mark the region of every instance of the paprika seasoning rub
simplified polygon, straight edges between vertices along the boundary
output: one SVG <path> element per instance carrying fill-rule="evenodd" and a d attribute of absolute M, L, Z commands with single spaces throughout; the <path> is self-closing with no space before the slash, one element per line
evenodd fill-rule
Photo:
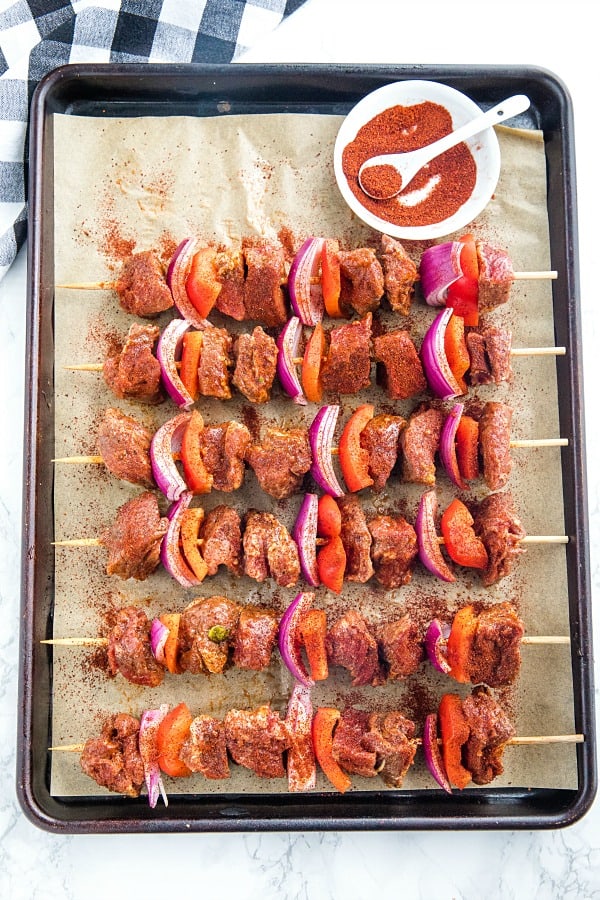
<path fill-rule="evenodd" d="M 342 168 L 350 188 L 363 207 L 378 217 L 395 225 L 409 227 L 434 224 L 452 216 L 471 197 L 476 181 L 476 163 L 467 145 L 462 143 L 450 149 L 430 162 L 414 177 L 406 191 L 388 199 L 374 199 L 363 191 L 358 180 L 359 169 L 366 160 L 381 154 L 407 152 L 421 148 L 452 132 L 452 118 L 447 109 L 439 104 L 428 101 L 406 107 L 397 105 L 383 111 L 360 128 L 354 140 L 345 147 L 342 156 Z M 367 188 L 376 196 L 389 194 L 391 175 L 390 166 L 371 167 Z"/>

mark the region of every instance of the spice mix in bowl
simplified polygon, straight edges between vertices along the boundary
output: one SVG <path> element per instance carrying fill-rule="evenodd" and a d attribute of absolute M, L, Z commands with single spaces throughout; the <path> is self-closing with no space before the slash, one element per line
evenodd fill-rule
<path fill-rule="evenodd" d="M 358 180 L 359 169 L 366 160 L 382 154 L 407 152 L 427 146 L 481 114 L 482 110 L 466 95 L 443 84 L 431 81 L 411 80 L 391 83 L 365 96 L 346 116 L 338 133 L 334 150 L 334 169 L 340 191 L 351 209 L 370 227 L 393 236 L 409 240 L 424 240 L 442 237 L 465 227 L 483 210 L 493 195 L 500 172 L 500 152 L 495 130 L 491 127 L 435 158 L 418 173 L 405 190 L 388 199 L 376 199 L 363 192 Z M 387 178 L 386 166 L 371 171 L 374 182 L 372 193 L 377 194 L 377 178 Z M 388 193 L 382 183 L 381 195 Z"/>

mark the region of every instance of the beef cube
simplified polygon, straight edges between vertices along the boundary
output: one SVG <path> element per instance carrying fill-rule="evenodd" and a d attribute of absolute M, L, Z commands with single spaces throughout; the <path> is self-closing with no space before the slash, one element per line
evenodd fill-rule
<path fill-rule="evenodd" d="M 510 449 L 510 430 L 512 418 L 512 409 L 507 405 L 501 402 L 486 402 L 479 420 L 479 435 L 480 449 L 483 465 L 483 477 L 488 488 L 492 491 L 497 491 L 505 486 L 510 475 L 512 464 Z"/>
<path fill-rule="evenodd" d="M 117 478 L 146 487 L 154 488 L 155 484 L 150 459 L 150 445 L 152 438 L 151 432 L 131 417 L 126 415 L 116 408 L 107 408 L 99 427 L 97 441 L 98 452 L 109 472 Z"/>
<path fill-rule="evenodd" d="M 221 313 L 238 321 L 243 321 L 246 316 L 244 301 L 245 264 L 242 253 L 231 249 L 218 251 L 215 262 L 218 280 L 221 284 L 221 290 L 216 300 L 215 307 Z"/>
<path fill-rule="evenodd" d="M 270 576 L 278 584 L 285 587 L 294 585 L 299 578 L 300 568 L 298 549 L 287 529 L 272 514 L 250 510 L 246 517 L 243 539 L 244 559 L 244 571 L 247 576 L 261 582 Z"/>
<path fill-rule="evenodd" d="M 304 475 L 310 470 L 312 459 L 307 428 L 298 428 L 287 431 L 280 431 L 273 428 L 268 428 L 262 443 L 252 445 L 247 452 L 246 459 L 254 471 L 261 487 L 266 493 L 277 499 L 284 499 L 301 490 Z"/>
<path fill-rule="evenodd" d="M 192 720 L 188 737 L 183 744 L 179 754 L 181 760 L 191 772 L 201 772 L 207 779 L 216 780 L 230 777 L 224 722 L 208 715 L 199 715 Z"/>
<path fill-rule="evenodd" d="M 490 783 L 494 778 L 503 773 L 502 756 L 505 745 L 514 735 L 515 731 L 507 715 L 486 688 L 480 686 L 475 688 L 470 696 L 463 700 L 462 706 L 470 731 L 469 737 L 462 749 L 463 764 L 471 773 L 474 783 L 481 785 Z"/>
<path fill-rule="evenodd" d="M 514 277 L 512 264 L 507 252 L 486 242 L 476 241 L 476 247 L 479 270 L 478 279 L 478 304 L 479 312 L 483 314 L 496 308 L 500 305 L 508 301 Z"/>
<path fill-rule="evenodd" d="M 116 575 L 124 579 L 133 578 L 140 581 L 145 580 L 157 567 L 160 561 L 160 552 L 162 541 L 168 527 L 168 518 L 160 516 L 156 495 L 149 492 L 145 492 L 137 497 L 133 498 L 118 509 L 115 523 L 100 534 L 100 542 L 108 551 L 108 559 L 106 569 L 107 575 Z"/>
<path fill-rule="evenodd" d="M 368 466 L 369 475 L 373 480 L 373 490 L 382 491 L 386 484 L 398 457 L 399 449 L 399 439 L 402 429 L 406 426 L 406 422 L 402 417 L 388 414 L 379 414 L 370 420 L 360 434 L 360 446 L 367 451 L 369 459 Z"/>
<path fill-rule="evenodd" d="M 321 378 L 324 391 L 328 393 L 347 394 L 355 394 L 370 385 L 371 358 L 370 349 L 372 316 L 369 312 L 364 318 L 332 329 L 328 353 L 321 369 Z"/>
<path fill-rule="evenodd" d="M 341 513 L 341 539 L 346 555 L 346 564 L 345 577 L 349 580 L 364 583 L 370 579 L 374 572 L 370 556 L 372 540 L 365 515 L 356 497 L 351 494 L 338 499 L 337 503 Z"/>
<path fill-rule="evenodd" d="M 155 687 L 162 683 L 164 670 L 152 654 L 150 642 L 150 623 L 144 611 L 135 607 L 126 607 L 119 610 L 114 626 L 110 630 L 108 642 L 108 660 L 110 673 L 115 676 L 119 671 L 126 680 L 133 684 Z"/>
<path fill-rule="evenodd" d="M 471 682 L 475 684 L 483 683 L 491 687 L 499 687 L 514 683 L 518 675 L 521 662 L 520 650 L 524 627 L 513 606 L 507 602 L 503 602 L 486 609 L 482 609 L 477 616 L 477 627 L 473 637 L 469 659 L 469 673 Z"/>
<path fill-rule="evenodd" d="M 350 609 L 340 618 L 333 625 L 328 631 L 326 637 L 326 643 L 327 655 L 330 665 L 338 665 L 348 670 L 352 678 L 352 686 L 362 686 L 368 684 L 379 685 L 384 683 L 385 678 L 380 665 L 377 641 L 361 614 L 356 609 Z"/>
<path fill-rule="evenodd" d="M 283 753 L 293 744 L 286 723 L 267 705 L 252 711 L 233 709 L 227 713 L 224 719 L 227 747 L 235 762 L 255 772 L 258 776 L 268 778 L 285 776 L 285 769 L 283 763 Z"/>
<path fill-rule="evenodd" d="M 482 334 L 476 331 L 466 333 L 465 339 L 470 360 L 469 371 L 468 376 L 470 384 L 475 386 L 480 385 L 489 384 L 493 382 L 493 378 L 489 362 L 486 351 L 486 343 Z"/>
<path fill-rule="evenodd" d="M 508 492 L 491 494 L 483 499 L 474 515 L 474 531 L 485 545 L 488 555 L 488 565 L 481 575 L 483 585 L 488 586 L 510 574 L 515 557 L 524 552 L 521 542 L 526 533 L 515 511 L 512 495 Z"/>
<path fill-rule="evenodd" d="M 277 242 L 270 242 L 263 238 L 243 238 L 242 247 L 247 269 L 244 291 L 245 318 L 257 321 L 269 327 L 278 327 L 284 325 L 287 320 L 287 312 L 284 294 L 280 285 L 285 276 L 285 254 L 282 245 Z"/>
<path fill-rule="evenodd" d="M 435 466 L 435 458 L 439 445 L 444 416 L 441 410 L 422 406 L 410 416 L 407 427 L 403 430 L 400 436 L 400 442 L 403 453 L 403 481 L 434 485 L 436 473 Z"/>
<path fill-rule="evenodd" d="M 215 596 L 192 601 L 184 610 L 181 616 L 179 628 L 179 644 L 180 656 L 179 661 L 182 671 L 187 671 L 193 674 L 212 673 L 222 673 L 229 660 L 229 650 L 234 638 L 240 609 L 236 603 L 223 596 Z"/>
<path fill-rule="evenodd" d="M 204 329 L 202 333 L 202 345 L 198 370 L 198 386 L 200 395 L 226 400 L 231 398 L 230 379 L 229 369 L 232 363 L 232 355 L 233 339 L 226 329 L 216 328 L 211 326 Z"/>
<path fill-rule="evenodd" d="M 116 352 L 111 354 L 106 358 L 103 368 L 103 375 L 106 382 L 116 396 L 123 399 L 130 399 L 155 405 L 162 400 L 161 383 L 161 367 L 153 352 L 160 333 L 159 329 L 152 325 L 141 325 L 134 323 L 130 328 L 124 345 Z"/>
<path fill-rule="evenodd" d="M 268 668 L 278 631 L 278 619 L 274 612 L 262 607 L 246 608 L 241 609 L 234 641 L 233 664 L 239 668 L 258 671 Z"/>
<path fill-rule="evenodd" d="M 111 791 L 131 797 L 139 797 L 144 781 L 144 764 L 138 748 L 139 721 L 128 714 L 119 713 L 110 717 L 104 725 L 100 736 L 86 741 L 80 760 L 81 770 L 101 786 Z"/>
<path fill-rule="evenodd" d="M 485 341 L 486 350 L 490 363 L 493 383 L 509 382 L 512 378 L 511 357 L 512 335 L 509 330 L 494 326 L 488 326 L 481 327 L 481 333 Z"/>
<path fill-rule="evenodd" d="M 368 522 L 368 527 L 373 541 L 371 549 L 371 557 L 374 567 L 376 580 L 388 590 L 393 590 L 410 582 L 418 554 L 418 547 L 415 529 L 401 516 L 378 515 Z"/>
<path fill-rule="evenodd" d="M 207 513 L 202 529 L 202 556 L 207 566 L 207 575 L 216 575 L 220 565 L 225 565 L 234 575 L 242 575 L 242 547 L 241 524 L 240 516 L 235 509 L 219 504 Z"/>
<path fill-rule="evenodd" d="M 368 749 L 365 745 L 365 739 L 369 726 L 369 713 L 350 708 L 344 710 L 338 722 L 334 735 L 332 749 L 333 757 L 344 770 L 350 773 L 365 777 L 376 777 L 377 754 L 374 749 Z"/>
<path fill-rule="evenodd" d="M 169 288 L 166 283 L 164 269 L 157 255 L 152 251 L 145 251 L 132 255 L 124 264 L 115 286 L 115 290 L 119 298 L 121 307 L 128 313 L 142 317 L 151 318 L 168 309 L 174 305 L 173 297 Z"/>
<path fill-rule="evenodd" d="M 381 239 L 381 245 L 382 251 L 380 255 L 383 269 L 385 293 L 392 309 L 405 316 L 409 314 L 415 283 L 419 277 L 417 268 L 404 249 L 400 242 L 384 234 Z"/>
<path fill-rule="evenodd" d="M 374 355 L 379 364 L 378 375 L 389 397 L 395 400 L 403 400 L 424 392 L 427 388 L 427 382 L 425 378 L 421 362 L 413 342 L 408 332 L 404 330 L 396 330 L 374 338 Z"/>
<path fill-rule="evenodd" d="M 340 303 L 343 308 L 350 308 L 356 311 L 359 316 L 363 316 L 379 307 L 384 291 L 384 280 L 382 267 L 373 249 L 369 248 L 360 248 L 350 251 L 340 251 L 338 255 L 340 266 L 340 276 L 341 282 Z"/>
<path fill-rule="evenodd" d="M 380 625 L 375 629 L 380 651 L 388 676 L 392 680 L 401 680 L 415 673 L 425 657 L 424 644 L 422 636 L 417 625 L 407 614 L 399 619 Z"/>
<path fill-rule="evenodd" d="M 213 489 L 227 492 L 231 492 L 239 489 L 243 483 L 245 472 L 245 458 L 247 449 L 251 442 L 251 436 L 246 426 L 235 421 L 229 421 L 220 424 L 204 427 L 200 442 L 200 449 L 205 466 L 208 471 L 213 477 Z"/>
<path fill-rule="evenodd" d="M 376 752 L 376 770 L 386 784 L 396 788 L 401 787 L 404 777 L 414 760 L 418 745 L 414 739 L 415 726 L 413 722 L 405 717 L 398 711 L 393 711 L 386 714 L 373 713 L 368 716 L 367 730 L 362 739 L 362 744 L 365 749 Z"/>
<path fill-rule="evenodd" d="M 277 345 L 273 338 L 266 334 L 262 327 L 257 326 L 251 334 L 240 334 L 234 344 L 235 366 L 232 381 L 239 391 L 249 400 L 254 403 L 264 403 L 269 401 L 271 389 L 275 378 L 278 353 Z"/>

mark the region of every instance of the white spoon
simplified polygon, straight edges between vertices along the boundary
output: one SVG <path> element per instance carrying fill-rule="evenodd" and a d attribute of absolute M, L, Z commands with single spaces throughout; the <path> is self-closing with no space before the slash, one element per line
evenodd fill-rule
<path fill-rule="evenodd" d="M 419 171 L 433 159 L 470 137 L 479 133 L 489 127 L 513 117 L 529 108 L 530 100 L 526 95 L 514 95 L 442 138 L 422 148 L 410 152 L 379 155 L 366 160 L 360 167 L 358 178 L 362 190 L 373 199 L 385 200 L 395 196 L 405 189 Z M 363 184 L 362 178 L 364 171 L 376 166 L 392 166 L 399 175 L 399 187 L 388 194 L 372 193 Z"/>

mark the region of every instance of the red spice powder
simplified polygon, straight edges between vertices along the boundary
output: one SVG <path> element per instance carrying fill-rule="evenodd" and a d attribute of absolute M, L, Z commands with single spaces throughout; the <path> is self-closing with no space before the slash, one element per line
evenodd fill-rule
<path fill-rule="evenodd" d="M 433 160 L 416 175 L 404 192 L 390 199 L 373 199 L 362 190 L 358 181 L 358 172 L 363 162 L 374 156 L 389 153 L 406 152 L 424 147 L 452 131 L 452 121 L 449 111 L 442 106 L 428 101 L 408 107 L 394 106 L 377 115 L 361 128 L 352 142 L 345 147 L 342 156 L 342 167 L 350 188 L 362 206 L 380 218 L 400 226 L 419 226 L 437 223 L 454 214 L 471 196 L 476 182 L 476 163 L 466 144 L 462 143 Z M 387 185 L 380 183 L 382 178 L 387 181 L 389 167 L 380 166 L 371 173 L 369 189 L 381 196 L 385 195 Z M 428 186 L 433 179 L 434 184 L 423 199 L 414 205 L 403 205 L 402 198 Z"/>

